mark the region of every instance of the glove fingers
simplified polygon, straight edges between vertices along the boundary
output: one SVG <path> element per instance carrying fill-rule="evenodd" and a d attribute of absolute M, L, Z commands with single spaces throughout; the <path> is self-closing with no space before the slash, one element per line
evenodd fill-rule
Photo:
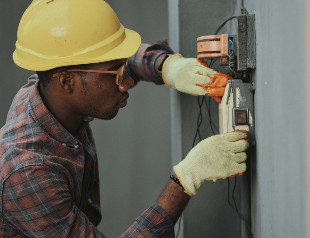
<path fill-rule="evenodd" d="M 211 97 L 216 96 L 223 96 L 225 91 L 225 87 L 221 87 L 223 88 L 206 88 L 207 92 L 208 90 L 207 96 L 213 96 Z"/>
<path fill-rule="evenodd" d="M 222 134 L 222 137 L 226 140 L 232 142 L 240 140 L 247 138 L 247 134 L 246 134 L 242 132 L 229 132 L 231 133 Z"/>
<path fill-rule="evenodd" d="M 208 94 L 206 93 L 208 92 L 204 89 L 198 86 L 193 85 L 189 86 L 186 90 L 185 88 L 183 92 L 186 92 L 193 95 L 198 95 L 200 96 Z"/>
<path fill-rule="evenodd" d="M 211 88 L 200 85 L 197 84 L 197 87 L 199 87 L 203 89 L 204 91 L 205 89 L 205 94 L 202 95 L 206 96 L 217 97 L 222 97 L 224 94 L 225 90 L 224 86 L 223 88 Z"/>
<path fill-rule="evenodd" d="M 210 68 L 206 67 L 202 65 L 198 62 L 198 64 L 195 64 L 196 70 L 197 70 L 196 72 L 202 75 L 208 76 L 212 76 L 217 73 L 218 73 L 218 72 Z"/>
<path fill-rule="evenodd" d="M 237 153 L 232 155 L 233 160 L 237 163 L 239 164 L 245 162 L 245 161 L 247 158 L 247 156 L 245 152 L 240 152 L 242 153 Z"/>
<path fill-rule="evenodd" d="M 238 140 L 240 141 L 230 142 L 228 147 L 231 152 L 236 153 L 242 152 L 248 149 L 249 145 L 249 143 L 245 140 Z"/>
<path fill-rule="evenodd" d="M 240 163 L 242 164 L 235 164 L 232 169 L 231 171 L 231 175 L 229 176 L 231 176 L 241 173 L 245 172 L 246 168 L 246 164 L 244 163 Z"/>
<path fill-rule="evenodd" d="M 193 79 L 193 83 L 196 85 L 201 85 L 203 86 L 208 84 L 212 81 L 211 80 L 208 76 L 196 74 Z"/>

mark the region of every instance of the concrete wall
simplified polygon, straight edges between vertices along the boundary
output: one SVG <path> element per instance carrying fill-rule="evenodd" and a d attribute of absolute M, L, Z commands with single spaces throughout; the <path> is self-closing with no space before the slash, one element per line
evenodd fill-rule
<path fill-rule="evenodd" d="M 32 73 L 24 70 L 16 66 L 13 61 L 12 56 L 13 52 L 15 48 L 16 34 L 17 29 L 20 18 L 26 8 L 32 1 L 26 0 L 19 0 L 17 1 L 0 1 L 0 70 L 1 74 L 0 79 L 1 84 L 0 89 L 0 123 L 1 127 L 5 123 L 7 112 L 10 106 L 12 100 L 18 90 L 21 86 L 27 82 L 27 77 Z"/>
<path fill-rule="evenodd" d="M 257 68 L 255 73 L 257 85 L 255 100 L 256 126 L 257 154 L 256 167 L 252 170 L 255 174 L 252 181 L 253 191 L 252 197 L 254 237 L 274 237 L 278 238 L 301 237 L 306 237 L 306 140 L 306 109 L 305 72 L 306 68 L 305 59 L 305 13 L 305 5 L 307 1 L 301 0 L 292 1 L 286 0 L 263 1 L 247 0 L 245 5 L 250 13 L 256 13 L 257 59 Z"/>
<path fill-rule="evenodd" d="M 171 164 L 170 159 L 170 123 L 169 90 L 164 86 L 157 86 L 151 83 L 140 82 L 135 88 L 129 91 L 130 97 L 126 108 L 120 111 L 119 115 L 111 121 L 95 121 L 93 126 L 96 138 L 99 158 L 103 213 L 103 220 L 99 227 L 109 237 L 116 237 L 127 228 L 141 212 L 154 202 L 169 180 Z M 163 0 L 152 1 L 148 0 L 132 0 L 128 1 L 118 0 L 109 0 L 108 2 L 116 12 L 124 26 L 137 31 L 142 37 L 142 42 L 151 43 L 168 37 L 168 14 L 167 1 Z"/>
<path fill-rule="evenodd" d="M 184 213 L 184 237 L 198 238 L 199 237 L 241 237 L 241 222 L 234 210 L 229 206 L 227 198 L 228 188 L 228 181 L 217 181 L 216 183 L 212 182 L 206 182 L 201 188 L 197 195 L 192 199 Z M 196 57 L 197 53 L 197 37 L 205 35 L 212 35 L 221 23 L 231 16 L 235 15 L 235 11 L 239 11 L 239 4 L 237 0 L 232 1 L 228 0 L 213 1 L 197 0 L 193 1 L 179 0 L 179 29 L 180 52 L 187 57 Z M 197 118 L 199 110 L 198 102 L 198 98 L 189 95 L 181 94 L 181 101 L 182 129 L 182 153 L 184 158 L 191 148 L 197 126 Z M 203 104 L 202 113 L 201 137 L 205 138 L 213 135 L 210 125 L 210 119 L 208 114 L 207 105 Z M 210 105 L 211 119 L 218 129 L 218 104 L 212 99 L 207 98 L 206 102 Z M 240 207 L 240 182 L 238 177 L 237 182 L 236 198 L 238 206 Z M 219 68 L 215 62 L 215 66 L 218 70 L 227 71 L 225 67 Z M 226 27 L 223 29 L 228 29 L 230 24 Z"/>
<path fill-rule="evenodd" d="M 255 237 L 306 237 L 306 159 L 305 128 L 306 124 L 305 61 L 305 0 L 290 1 L 286 0 L 263 1 L 245 0 L 244 4 L 248 11 L 256 14 L 257 58 L 257 67 L 252 76 L 256 80 L 257 86 L 255 97 L 257 156 L 251 158 L 252 168 L 248 168 L 252 174 L 252 230 Z M 223 182 L 214 184 L 207 183 L 189 205 L 184 215 L 184 223 L 185 237 L 240 237 L 240 219 L 228 210 L 226 199 L 226 188 Z M 222 21 L 235 14 L 240 14 L 241 1 L 193 1 L 179 0 L 179 21 L 180 32 L 179 36 L 180 50 L 185 56 L 196 56 L 195 40 L 197 36 L 213 34 L 215 29 Z M 196 125 L 197 109 L 197 100 L 187 95 L 182 95 L 180 100 L 182 113 L 182 149 L 184 156 L 190 148 Z M 203 137 L 210 136 L 210 131 L 206 112 L 203 111 L 204 121 L 202 125 Z M 232 23 L 227 25 L 226 32 L 233 33 Z M 215 107 L 212 111 L 212 118 L 216 119 L 217 112 Z"/>

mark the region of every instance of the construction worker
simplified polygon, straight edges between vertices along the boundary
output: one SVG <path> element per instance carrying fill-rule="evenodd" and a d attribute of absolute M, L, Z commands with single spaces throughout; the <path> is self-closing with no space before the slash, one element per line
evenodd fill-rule
<path fill-rule="evenodd" d="M 24 69 L 36 71 L 36 75 L 31 76 L 15 97 L 9 110 L 6 123 L 0 131 L 0 182 L 0 237 L 105 237 L 97 228 L 101 218 L 99 192 L 99 182 L 98 165 L 94 140 L 89 124 L 91 118 L 112 119 L 127 102 L 128 91 L 138 80 L 147 80 L 161 85 L 164 79 L 167 86 L 189 94 L 200 95 L 222 96 L 216 93 L 211 94 L 208 90 L 208 85 L 214 83 L 217 72 L 204 66 L 195 59 L 188 59 L 174 53 L 164 41 L 151 45 L 142 44 L 138 33 L 123 27 L 111 7 L 103 0 L 34 0 L 25 12 L 19 24 L 16 47 L 13 57 L 16 64 Z M 196 194 L 203 181 L 222 179 L 244 172 L 246 168 L 245 162 L 248 143 L 245 139 L 247 135 L 239 131 L 226 134 L 213 136 L 202 141 L 188 153 L 185 159 L 174 167 L 174 172 L 169 183 L 153 205 L 141 214 L 121 237 L 174 237 L 174 225 L 190 198 Z M 219 92 L 225 85 L 225 81 L 219 88 Z"/>

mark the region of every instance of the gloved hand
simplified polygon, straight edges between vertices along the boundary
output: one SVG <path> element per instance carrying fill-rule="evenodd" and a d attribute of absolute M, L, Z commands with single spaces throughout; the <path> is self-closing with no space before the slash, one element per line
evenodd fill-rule
<path fill-rule="evenodd" d="M 174 88 L 184 93 L 195 95 L 199 95 L 210 96 L 214 98 L 217 102 L 221 102 L 221 97 L 224 95 L 225 89 L 228 79 L 232 79 L 230 76 L 216 71 L 208 67 L 207 64 L 200 60 L 193 58 L 184 58 L 179 54 L 175 54 L 168 57 L 165 61 L 163 65 L 162 74 L 163 79 L 166 85 L 171 88 Z"/>
<path fill-rule="evenodd" d="M 190 151 L 184 160 L 183 160 L 173 168 L 176 175 L 183 186 L 186 193 L 192 197 L 196 194 L 202 183 L 206 180 L 213 180 L 222 179 L 242 173 L 246 170 L 246 166 L 245 161 L 247 156 L 244 151 L 249 147 L 249 143 L 246 141 L 247 135 L 242 132 L 231 132 L 226 134 L 216 135 L 203 140 Z"/>

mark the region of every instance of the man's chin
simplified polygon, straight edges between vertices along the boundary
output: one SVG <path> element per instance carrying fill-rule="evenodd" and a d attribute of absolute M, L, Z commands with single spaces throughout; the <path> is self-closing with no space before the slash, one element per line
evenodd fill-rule
<path fill-rule="evenodd" d="M 118 110 L 115 112 L 111 113 L 98 116 L 96 118 L 104 120 L 110 120 L 114 118 L 118 114 Z"/>

